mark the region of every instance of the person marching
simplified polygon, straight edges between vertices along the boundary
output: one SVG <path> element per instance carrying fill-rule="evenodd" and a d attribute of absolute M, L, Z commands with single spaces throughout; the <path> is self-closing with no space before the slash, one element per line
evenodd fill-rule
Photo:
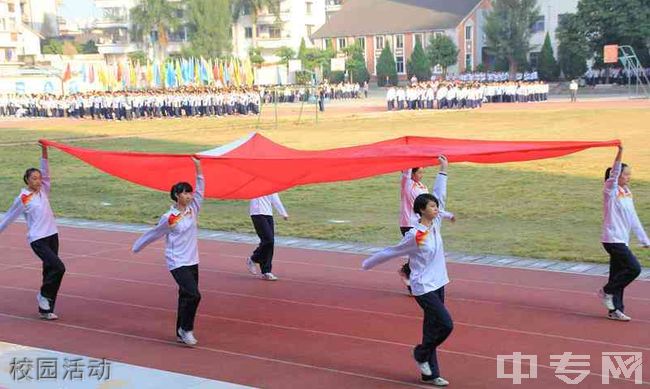
<path fill-rule="evenodd" d="M 289 217 L 282 203 L 278 194 L 274 194 L 258 197 L 250 201 L 249 213 L 254 227 L 257 234 L 260 239 L 260 243 L 251 256 L 245 261 L 249 272 L 254 275 L 258 275 L 257 265 L 259 265 L 262 275 L 262 279 L 269 281 L 275 281 L 279 279 L 272 273 L 272 262 L 274 251 L 274 230 L 273 207 L 287 221 Z"/>
<path fill-rule="evenodd" d="M 162 215 L 157 225 L 143 235 L 133 244 L 132 250 L 135 254 L 151 243 L 164 236 L 166 241 L 165 256 L 168 268 L 179 287 L 177 319 L 175 330 L 175 335 L 178 341 L 191 346 L 198 344 L 193 332 L 195 317 L 201 297 L 198 287 L 199 277 L 198 224 L 198 218 L 204 197 L 205 183 L 199 159 L 192 158 L 196 171 L 196 192 L 188 182 L 180 182 L 172 186 L 170 192 L 171 199 L 176 203 L 170 207 L 169 211 Z"/>
<path fill-rule="evenodd" d="M 421 194 L 428 193 L 428 188 L 422 181 L 424 174 L 424 169 L 421 167 L 417 167 L 402 171 L 400 197 L 401 204 L 400 209 L 400 232 L 404 237 L 406 232 L 418 224 L 419 216 L 413 209 L 413 205 L 416 198 Z M 397 272 L 411 295 L 411 289 L 409 280 L 411 272 L 409 266 L 408 260 Z M 452 212 L 442 211 L 440 216 L 444 219 L 448 219 L 455 223 L 455 217 Z"/>
<path fill-rule="evenodd" d="M 629 166 L 621 162 L 623 149 L 620 144 L 613 166 L 606 169 L 603 196 L 603 210 L 604 214 L 601 241 L 610 258 L 610 270 L 608 282 L 602 289 L 598 291 L 604 305 L 609 311 L 607 317 L 612 320 L 627 321 L 632 319 L 624 313 L 623 293 L 625 288 L 641 273 L 641 266 L 629 247 L 629 231 L 633 230 L 642 246 L 646 248 L 650 248 L 650 241 L 636 213 L 629 184 L 631 176 L 631 170 Z"/>
<path fill-rule="evenodd" d="M 434 185 L 433 194 L 425 193 L 418 195 L 414 202 L 413 209 L 420 217 L 419 223 L 407 232 L 401 242 L 397 245 L 383 249 L 363 261 L 362 268 L 367 270 L 393 258 L 408 255 L 411 269 L 410 283 L 415 299 L 424 312 L 423 333 L 422 343 L 416 346 L 413 351 L 414 358 L 421 374 L 421 381 L 436 386 L 446 386 L 450 383 L 441 377 L 436 350 L 448 337 L 453 329 L 452 319 L 444 304 L 444 286 L 449 283 L 446 265 L 441 231 L 442 218 L 439 212 L 445 209 L 446 200 L 447 172 L 447 157 L 440 155 L 440 169 Z"/>
<path fill-rule="evenodd" d="M 0 223 L 0 233 L 20 215 L 24 215 L 27 226 L 27 239 L 34 253 L 43 261 L 42 285 L 36 297 L 40 317 L 45 320 L 55 320 L 59 318 L 54 312 L 58 292 L 66 269 L 64 264 L 58 256 L 59 246 L 58 232 L 55 219 L 49 200 L 51 185 L 49 170 L 47 146 L 41 144 L 42 155 L 40 162 L 40 169 L 32 168 L 26 170 L 23 180 L 27 187 L 22 189 Z"/>

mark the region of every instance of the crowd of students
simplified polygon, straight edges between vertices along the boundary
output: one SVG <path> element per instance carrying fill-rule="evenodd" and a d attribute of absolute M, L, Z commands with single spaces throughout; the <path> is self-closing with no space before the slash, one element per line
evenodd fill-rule
<path fill-rule="evenodd" d="M 474 82 L 469 83 L 457 82 L 434 82 L 415 83 L 404 87 L 387 87 L 386 97 L 387 109 L 390 111 L 394 110 L 439 109 L 471 109 L 480 108 L 483 103 L 514 103 L 539 102 L 548 100 L 549 85 L 540 81 L 530 82 L 515 81 L 486 83 Z"/>

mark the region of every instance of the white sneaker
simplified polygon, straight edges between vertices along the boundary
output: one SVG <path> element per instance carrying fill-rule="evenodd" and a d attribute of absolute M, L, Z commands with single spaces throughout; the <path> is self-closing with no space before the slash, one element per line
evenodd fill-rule
<path fill-rule="evenodd" d="M 248 269 L 248 270 L 251 274 L 256 275 L 258 274 L 257 265 L 257 264 L 253 262 L 251 258 L 250 257 L 246 259 L 246 265 Z"/>
<path fill-rule="evenodd" d="M 441 377 L 435 377 L 437 378 L 429 379 L 421 379 L 421 382 L 435 386 L 440 387 L 444 387 L 449 385 L 448 381 Z"/>
<path fill-rule="evenodd" d="M 41 319 L 46 320 L 57 320 L 58 318 L 59 317 L 55 314 L 50 312 L 51 313 L 39 313 Z"/>
<path fill-rule="evenodd" d="M 614 305 L 613 299 L 613 295 L 605 293 L 603 289 L 599 289 L 598 292 L 598 296 L 601 298 L 602 302 L 607 309 L 611 311 L 616 309 Z"/>
<path fill-rule="evenodd" d="M 430 367 L 429 362 L 422 362 L 422 363 L 416 360 L 416 364 L 422 375 L 429 376 L 433 375 Z"/>
<path fill-rule="evenodd" d="M 41 295 L 41 293 L 39 292 L 36 297 L 38 304 L 39 308 L 44 311 L 48 311 L 51 310 L 50 304 L 48 299 Z"/>
<path fill-rule="evenodd" d="M 266 273 L 262 274 L 262 279 L 269 281 L 276 281 L 279 279 L 274 274 L 269 272 L 270 273 Z"/>
<path fill-rule="evenodd" d="M 630 321 L 631 317 L 628 316 L 619 310 L 615 310 L 615 311 L 608 313 L 607 318 L 611 320 L 624 321 Z"/>
<path fill-rule="evenodd" d="M 181 328 L 179 328 L 177 332 L 183 343 L 184 343 L 191 346 L 195 345 L 198 343 L 197 339 L 193 336 L 193 331 L 186 331 Z"/>

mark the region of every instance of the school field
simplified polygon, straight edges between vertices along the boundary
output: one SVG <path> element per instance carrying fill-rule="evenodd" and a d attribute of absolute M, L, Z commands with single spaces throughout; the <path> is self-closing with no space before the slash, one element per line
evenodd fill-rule
<path fill-rule="evenodd" d="M 624 161 L 632 166 L 632 186 L 637 210 L 646 227 L 650 227 L 650 101 L 617 101 L 551 102 L 536 104 L 487 106 L 480 110 L 455 112 L 383 112 L 380 100 L 330 104 L 316 122 L 313 106 L 307 106 L 298 124 L 299 105 L 278 107 L 277 127 L 274 106 L 265 107 L 262 118 L 208 118 L 111 122 L 56 120 L 0 122 L 0 210 L 6 210 L 22 185 L 21 179 L 25 168 L 38 165 L 37 139 L 44 138 L 100 149 L 180 153 L 197 152 L 233 141 L 259 128 L 264 135 L 289 147 L 311 149 L 332 148 L 372 142 L 407 135 L 500 140 L 604 140 L 620 138 L 625 146 Z M 615 155 L 615 148 L 589 150 L 560 158 L 530 162 L 488 165 L 454 164 L 450 167 L 448 209 L 456 213 L 458 222 L 444 225 L 446 249 L 450 251 L 583 261 L 606 262 L 607 258 L 599 243 L 602 176 Z M 291 217 L 289 222 L 277 221 L 277 235 L 384 244 L 398 242 L 399 172 L 365 180 L 294 188 L 281 195 Z M 52 204 L 56 215 L 98 220 L 152 223 L 169 207 L 168 194 L 136 186 L 106 175 L 61 152 L 52 149 L 50 156 L 53 181 Z M 229 231 L 252 232 L 246 201 L 226 201 L 208 200 L 205 205 L 200 222 L 201 227 Z M 635 252 L 645 266 L 650 266 L 650 250 L 635 248 Z M 430 187 L 435 167 L 426 172 L 426 182 Z"/>

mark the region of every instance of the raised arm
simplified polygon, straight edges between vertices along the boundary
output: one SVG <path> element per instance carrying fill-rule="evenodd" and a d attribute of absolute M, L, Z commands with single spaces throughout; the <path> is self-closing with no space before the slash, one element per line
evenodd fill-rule
<path fill-rule="evenodd" d="M 168 219 L 163 215 L 156 226 L 148 231 L 139 238 L 133 245 L 132 250 L 134 253 L 138 253 L 140 251 L 145 247 L 150 244 L 164 236 L 170 231 Z"/>
<path fill-rule="evenodd" d="M 447 172 L 448 162 L 447 158 L 443 154 L 437 158 L 440 162 L 440 170 L 435 179 L 433 187 L 433 195 L 438 199 L 439 203 L 439 209 L 444 212 L 446 202 L 447 186 Z"/>
<path fill-rule="evenodd" d="M 198 214 L 200 210 L 204 197 L 205 189 L 205 181 L 200 160 L 192 156 L 192 160 L 194 163 L 196 171 L 196 177 L 195 190 L 192 202 L 192 206 L 196 209 L 193 210 Z"/>
<path fill-rule="evenodd" d="M 368 270 L 391 259 L 401 257 L 416 252 L 418 247 L 415 241 L 415 234 L 407 233 L 406 235 L 398 245 L 394 246 L 388 247 L 374 254 L 363 261 L 362 266 L 362 270 Z"/>
<path fill-rule="evenodd" d="M 49 195 L 51 188 L 51 182 L 49 169 L 48 152 L 47 146 L 43 144 L 40 144 L 42 152 L 40 163 L 40 167 L 42 182 L 41 180 L 42 185 L 42 189 L 45 194 Z"/>
<path fill-rule="evenodd" d="M 0 222 L 0 234 L 10 224 L 19 217 L 23 210 L 23 206 L 20 197 L 17 197 L 12 204 L 5 214 L 3 218 Z"/>
<path fill-rule="evenodd" d="M 617 153 L 610 172 L 609 176 L 604 185 L 605 191 L 616 194 L 618 190 L 618 180 L 622 170 L 622 157 L 623 149 L 622 145 L 619 145 Z"/>

